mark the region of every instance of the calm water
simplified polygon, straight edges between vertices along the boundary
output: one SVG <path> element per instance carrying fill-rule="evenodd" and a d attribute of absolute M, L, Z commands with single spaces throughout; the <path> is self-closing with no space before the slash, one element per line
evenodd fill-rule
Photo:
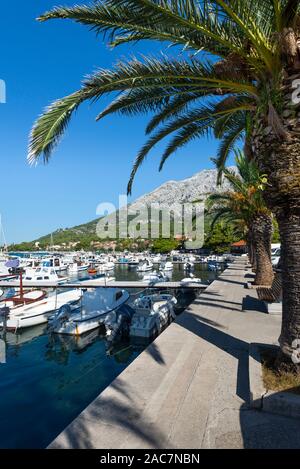
<path fill-rule="evenodd" d="M 44 325 L 28 329 L 20 334 L 7 333 L 6 364 L 0 364 L 0 448 L 44 448 L 104 389 L 134 360 L 143 349 L 128 343 L 119 344 L 116 348 L 108 352 L 106 340 L 101 337 L 99 331 L 93 331 L 81 338 L 58 336 L 49 336 Z M 113 274 L 117 280 L 134 280 L 142 277 L 132 268 L 119 265 Z M 213 272 L 208 272 L 204 266 L 198 265 L 194 273 L 204 281 L 212 281 L 217 275 Z M 172 280 L 179 280 L 185 276 L 181 266 L 175 266 L 173 272 L 170 276 Z M 83 273 L 81 277 L 87 276 Z"/>
<path fill-rule="evenodd" d="M 142 349 L 135 349 L 128 344 L 124 344 L 109 357 L 106 353 L 106 341 L 93 331 L 81 339 L 55 337 L 53 340 L 43 333 L 43 329 L 39 326 L 16 337 L 9 333 L 7 338 L 10 343 L 7 347 L 6 356 L 7 363 L 0 366 L 0 448 L 42 448 L 47 446 L 100 392 L 108 386 L 116 376 L 124 370 L 136 357 Z M 15 340 L 20 343 L 14 345 Z"/>
<path fill-rule="evenodd" d="M 137 272 L 136 268 L 120 264 L 116 266 L 114 273 L 112 273 L 116 278 L 116 280 L 142 280 L 143 276 L 148 272 L 141 273 Z M 216 277 L 216 272 L 208 271 L 206 264 L 196 264 L 193 273 L 195 276 L 201 278 L 204 283 L 213 281 Z M 182 264 L 174 264 L 173 271 L 167 272 L 166 273 L 172 281 L 177 281 L 182 279 L 188 275 L 184 271 Z M 157 266 L 155 266 L 154 270 L 158 270 Z"/>

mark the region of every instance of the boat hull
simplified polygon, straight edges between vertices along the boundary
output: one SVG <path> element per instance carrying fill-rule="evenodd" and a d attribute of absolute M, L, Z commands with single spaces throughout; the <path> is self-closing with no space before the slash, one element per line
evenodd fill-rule
<path fill-rule="evenodd" d="M 26 328 L 46 323 L 50 315 L 55 313 L 61 306 L 67 303 L 72 305 L 77 303 L 80 299 L 81 295 L 80 291 L 76 290 L 70 292 L 66 292 L 59 295 L 49 298 L 24 307 L 18 311 L 19 308 L 10 312 L 6 324 L 6 330 L 17 330 Z M 3 323 L 0 321 L 0 327 L 3 327 Z"/>

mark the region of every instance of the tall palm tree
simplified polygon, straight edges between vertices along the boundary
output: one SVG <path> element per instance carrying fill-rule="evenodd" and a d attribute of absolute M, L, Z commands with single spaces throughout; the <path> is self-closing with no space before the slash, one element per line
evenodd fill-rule
<path fill-rule="evenodd" d="M 228 169 L 224 169 L 224 176 L 230 183 L 231 189 L 225 192 L 212 194 L 207 201 L 209 212 L 213 214 L 212 226 L 221 219 L 233 224 L 238 232 L 244 231 L 248 240 L 249 252 L 255 265 L 256 275 L 254 284 L 271 286 L 274 275 L 271 260 L 271 241 L 273 229 L 272 216 L 270 211 L 267 207 L 263 198 L 263 191 L 266 186 L 266 178 L 260 174 L 256 165 L 253 161 L 248 161 L 242 153 L 238 151 L 236 153 L 236 164 L 238 172 Z"/>
<path fill-rule="evenodd" d="M 86 79 L 79 90 L 51 105 L 34 125 L 30 139 L 29 162 L 35 162 L 42 156 L 47 161 L 76 109 L 86 100 L 97 101 L 102 95 L 112 92 L 121 93 L 99 114 L 98 119 L 110 113 L 121 112 L 126 115 L 151 111 L 157 112 L 148 124 L 147 132 L 154 132 L 139 153 L 135 162 L 128 187 L 129 192 L 136 172 L 153 146 L 166 136 L 172 136 L 162 157 L 161 167 L 173 152 L 193 139 L 213 131 L 224 138 L 219 157 L 219 166 L 223 165 L 229 150 L 246 129 L 247 156 L 256 160 L 261 172 L 267 175 L 269 184 L 264 193 L 268 206 L 276 214 L 282 241 L 283 298 L 283 318 L 280 339 L 281 350 L 286 357 L 292 357 L 294 340 L 300 337 L 300 122 L 299 101 L 296 89 L 300 75 L 299 37 L 300 33 L 300 0 L 105 0 L 93 2 L 90 6 L 58 7 L 40 17 L 41 21 L 58 18 L 69 19 L 86 25 L 98 34 L 103 33 L 113 46 L 145 40 L 165 41 L 181 52 L 180 58 L 175 58 L 174 54 L 164 57 L 135 59 L 118 63 L 112 70 L 101 70 Z"/>

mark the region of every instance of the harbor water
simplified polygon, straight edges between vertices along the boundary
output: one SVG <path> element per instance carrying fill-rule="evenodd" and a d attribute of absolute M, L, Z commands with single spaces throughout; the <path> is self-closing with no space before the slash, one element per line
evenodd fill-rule
<path fill-rule="evenodd" d="M 136 346 L 128 340 L 109 349 L 106 340 L 101 334 L 100 330 L 95 330 L 82 337 L 55 335 L 48 334 L 46 324 L 15 334 L 8 332 L 2 339 L 6 342 L 5 354 L 0 365 L 0 448 L 44 448 L 100 393 L 142 352 L 146 345 Z M 113 273 L 117 280 L 136 280 L 141 278 L 134 268 L 117 264 Z M 206 282 L 211 282 L 216 276 L 216 272 L 209 272 L 204 264 L 195 265 L 194 274 Z M 182 266 L 174 265 L 173 272 L 170 276 L 172 280 L 179 280 L 185 276 Z M 85 278 L 87 274 L 83 272 L 78 277 Z"/>

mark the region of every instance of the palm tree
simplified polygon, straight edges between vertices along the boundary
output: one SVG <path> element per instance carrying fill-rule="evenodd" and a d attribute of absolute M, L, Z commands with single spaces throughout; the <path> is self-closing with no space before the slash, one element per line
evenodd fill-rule
<path fill-rule="evenodd" d="M 110 113 L 120 112 L 126 115 L 152 111 L 156 113 L 147 126 L 147 132 L 152 134 L 136 158 L 128 188 L 131 192 L 132 182 L 137 170 L 153 146 L 167 136 L 172 136 L 161 159 L 161 168 L 173 152 L 193 139 L 214 132 L 224 137 L 218 158 L 220 168 L 236 141 L 246 132 L 246 156 L 255 159 L 262 174 L 266 174 L 269 182 L 263 196 L 278 221 L 282 244 L 283 298 L 283 316 L 280 343 L 284 357 L 292 357 L 294 340 L 300 338 L 300 141 L 299 102 L 296 89 L 300 75 L 299 31 L 300 25 L 300 0 L 105 0 L 93 2 L 90 6 L 58 7 L 40 17 L 41 21 L 58 18 L 69 19 L 86 25 L 98 34 L 103 33 L 113 46 L 145 40 L 165 41 L 181 51 L 180 59 L 172 55 L 156 58 L 143 58 L 120 62 L 111 70 L 101 70 L 86 79 L 79 90 L 51 105 L 38 120 L 32 130 L 29 151 L 29 162 L 36 162 L 42 155 L 46 162 L 63 133 L 74 111 L 86 100 L 97 102 L 102 95 L 117 92 L 121 93 L 98 115 L 99 119 Z"/>
<path fill-rule="evenodd" d="M 224 169 L 224 176 L 230 183 L 231 189 L 222 193 L 217 193 L 210 195 L 207 201 L 209 212 L 213 215 L 212 228 L 219 219 L 227 221 L 235 227 L 235 231 L 246 235 L 248 241 L 249 253 L 255 266 L 256 274 L 254 284 L 270 286 L 272 283 L 274 275 L 271 260 L 271 241 L 273 229 L 272 216 L 263 199 L 263 191 L 267 182 L 265 177 L 260 175 L 257 166 L 252 160 L 250 163 L 240 151 L 236 151 L 236 164 L 238 172 L 228 169 Z"/>

